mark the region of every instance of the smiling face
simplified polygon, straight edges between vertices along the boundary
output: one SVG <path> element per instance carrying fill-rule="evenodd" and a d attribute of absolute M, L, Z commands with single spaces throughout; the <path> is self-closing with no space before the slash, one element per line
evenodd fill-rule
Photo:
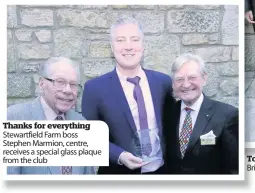
<path fill-rule="evenodd" d="M 140 61 L 142 57 L 144 49 L 143 44 L 143 39 L 141 32 L 136 24 L 123 24 L 113 29 L 112 46 L 112 50 L 116 59 L 118 67 L 124 70 L 130 70 L 135 69 L 140 66 Z"/>
<path fill-rule="evenodd" d="M 69 84 L 62 88 L 60 88 L 56 86 L 50 81 L 43 78 L 41 78 L 39 84 L 39 85 L 44 92 L 43 97 L 46 102 L 52 109 L 55 113 L 59 114 L 64 113 L 71 109 L 75 104 L 77 100 L 78 90 L 73 90 L 71 89 Z M 69 64 L 62 61 L 54 63 L 50 67 L 49 65 L 48 74 L 48 78 L 55 80 L 65 81 L 69 83 L 77 83 L 78 81 L 76 72 L 72 65 Z"/>
<path fill-rule="evenodd" d="M 175 73 L 174 78 L 173 85 L 173 89 L 177 97 L 181 99 L 186 105 L 190 106 L 194 104 L 197 100 L 201 94 L 202 92 L 203 87 L 206 83 L 207 78 L 207 74 L 205 73 L 202 74 L 199 65 L 194 61 L 189 61 L 185 63 L 184 63 L 179 70 Z"/>

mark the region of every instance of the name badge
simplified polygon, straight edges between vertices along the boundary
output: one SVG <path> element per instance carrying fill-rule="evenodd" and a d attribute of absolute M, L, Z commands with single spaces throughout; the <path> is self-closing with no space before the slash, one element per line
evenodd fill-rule
<path fill-rule="evenodd" d="M 216 143 L 215 138 L 203 138 L 205 139 L 201 139 L 201 145 L 215 145 Z"/>
<path fill-rule="evenodd" d="M 216 143 L 216 137 L 213 132 L 214 131 L 211 131 L 206 134 L 200 136 L 201 145 L 215 145 Z"/>

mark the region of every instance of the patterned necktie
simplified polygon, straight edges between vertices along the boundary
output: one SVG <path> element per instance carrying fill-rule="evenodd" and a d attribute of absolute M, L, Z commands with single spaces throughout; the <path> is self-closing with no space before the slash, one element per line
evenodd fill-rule
<path fill-rule="evenodd" d="M 72 166 L 63 166 L 61 167 L 62 169 L 62 174 L 72 174 Z"/>
<path fill-rule="evenodd" d="M 54 119 L 57 120 L 63 120 L 63 117 L 59 115 Z"/>
<path fill-rule="evenodd" d="M 62 166 L 61 168 L 62 174 L 72 174 L 72 166 Z M 57 120 L 64 120 L 62 116 L 58 116 L 54 119 Z"/>
<path fill-rule="evenodd" d="M 150 138 L 149 129 L 148 125 L 147 114 L 145 106 L 145 104 L 142 91 L 140 85 L 139 86 L 140 77 L 137 76 L 133 78 L 127 78 L 127 81 L 132 83 L 135 85 L 133 93 L 133 96 L 137 103 L 138 109 L 139 119 L 140 127 L 141 133 L 140 131 L 141 136 L 140 139 L 141 143 L 141 147 L 142 155 L 149 156 L 152 150 Z"/>
<path fill-rule="evenodd" d="M 188 145 L 190 136 L 191 136 L 192 130 L 192 121 L 190 113 L 191 113 L 192 109 L 187 107 L 185 109 L 186 111 L 186 115 L 183 125 L 180 135 L 179 139 L 181 155 L 181 158 L 183 158 L 185 154 L 186 149 Z"/>

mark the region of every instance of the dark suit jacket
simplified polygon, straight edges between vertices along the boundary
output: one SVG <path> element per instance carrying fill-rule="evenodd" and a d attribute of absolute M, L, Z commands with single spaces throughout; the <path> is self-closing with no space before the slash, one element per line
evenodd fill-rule
<path fill-rule="evenodd" d="M 168 173 L 183 174 L 238 174 L 238 110 L 234 107 L 230 105 L 209 99 L 208 97 L 204 96 L 204 99 L 191 135 L 190 140 L 183 159 L 181 159 L 179 141 L 179 125 L 181 101 L 177 102 L 174 108 L 174 116 L 169 119 L 165 118 L 164 130 L 166 145 L 167 155 Z M 216 145 L 201 145 L 200 136 L 212 131 L 216 137 Z M 170 116 L 166 109 L 165 113 L 165 117 Z"/>
<path fill-rule="evenodd" d="M 253 13 L 254 15 L 255 5 L 255 0 L 245 0 L 245 12 L 250 11 L 250 9 Z"/>
<path fill-rule="evenodd" d="M 132 141 L 136 131 L 136 127 L 127 101 L 116 71 L 115 69 L 113 71 L 99 77 L 86 82 L 84 87 L 84 91 L 82 101 L 82 114 L 89 120 L 102 120 L 108 125 L 109 129 L 110 143 L 109 152 L 110 162 L 109 167 L 100 167 L 98 174 L 129 174 L 140 173 L 140 169 L 131 171 L 124 166 L 118 164 L 118 158 L 123 151 L 134 153 L 134 149 L 132 145 Z M 171 96 L 172 90 L 171 81 L 170 77 L 162 73 L 149 70 L 145 70 L 150 88 L 155 111 L 156 120 L 159 130 L 159 136 L 162 136 L 162 108 L 166 96 Z"/>

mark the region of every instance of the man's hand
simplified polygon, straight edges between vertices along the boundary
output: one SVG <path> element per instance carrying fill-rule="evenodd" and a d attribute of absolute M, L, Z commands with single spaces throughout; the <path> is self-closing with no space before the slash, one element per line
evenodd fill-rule
<path fill-rule="evenodd" d="M 254 24 L 255 22 L 254 20 L 253 22 L 253 15 L 252 11 L 248 11 L 246 12 L 245 13 L 245 17 L 247 21 L 251 24 Z"/>
<path fill-rule="evenodd" d="M 145 165 L 149 163 L 147 162 L 143 162 L 141 158 L 137 157 L 132 154 L 128 152 L 122 152 L 120 155 L 119 159 L 120 163 L 124 165 L 130 169 L 133 170 L 139 168 L 140 168 Z"/>

